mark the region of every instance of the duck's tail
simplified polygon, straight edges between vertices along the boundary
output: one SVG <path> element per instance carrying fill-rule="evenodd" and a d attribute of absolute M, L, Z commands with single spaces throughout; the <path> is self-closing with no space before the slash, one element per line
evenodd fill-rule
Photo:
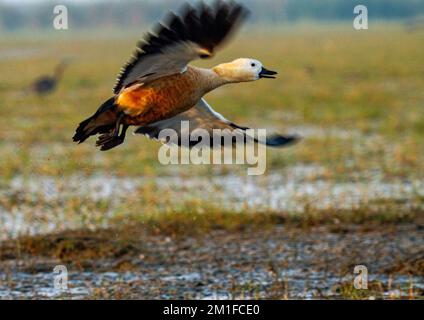
<path fill-rule="evenodd" d="M 78 127 L 73 137 L 73 141 L 76 142 L 81 143 L 91 136 L 100 133 L 107 133 L 114 129 L 116 122 L 117 118 L 117 114 L 116 109 L 114 103 L 116 98 L 111 98 L 104 103 L 103 103 L 94 115 L 81 122 Z"/>

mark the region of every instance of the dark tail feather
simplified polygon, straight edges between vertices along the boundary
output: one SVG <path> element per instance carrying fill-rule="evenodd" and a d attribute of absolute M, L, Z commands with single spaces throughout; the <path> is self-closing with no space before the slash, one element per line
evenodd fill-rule
<path fill-rule="evenodd" d="M 96 116 L 97 115 L 94 115 L 89 118 L 81 122 L 76 130 L 76 131 L 73 137 L 73 141 L 76 142 L 81 143 L 85 141 L 88 137 L 92 135 L 90 131 L 87 132 L 86 129 L 87 125 L 93 120 L 95 120 Z"/>
<path fill-rule="evenodd" d="M 112 117 L 110 116 L 111 112 L 114 107 L 114 98 L 111 98 L 101 105 L 100 107 L 94 115 L 83 121 L 79 125 L 73 137 L 73 141 L 76 142 L 81 143 L 91 136 L 100 133 L 104 133 L 108 132 L 113 129 L 115 125 L 113 121 L 114 115 Z M 111 118 L 112 118 L 112 121 L 106 121 Z"/>

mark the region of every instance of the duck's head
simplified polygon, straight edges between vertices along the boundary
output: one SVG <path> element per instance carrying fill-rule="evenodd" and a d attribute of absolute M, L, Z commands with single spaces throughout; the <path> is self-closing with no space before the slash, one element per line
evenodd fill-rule
<path fill-rule="evenodd" d="M 220 64 L 212 69 L 222 78 L 229 82 L 243 82 L 254 81 L 263 78 L 275 78 L 277 72 L 269 70 L 264 67 L 261 62 L 255 59 L 245 58 L 240 58 L 231 62 Z"/>

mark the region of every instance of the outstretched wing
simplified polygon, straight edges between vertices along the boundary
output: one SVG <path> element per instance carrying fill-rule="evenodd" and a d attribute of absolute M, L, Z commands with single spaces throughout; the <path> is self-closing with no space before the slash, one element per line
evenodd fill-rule
<path fill-rule="evenodd" d="M 222 146 L 227 141 L 226 137 L 231 136 L 233 144 L 237 141 L 247 141 L 251 140 L 274 147 L 280 147 L 289 145 L 299 140 L 299 137 L 294 135 L 284 136 L 277 134 L 270 135 L 263 140 L 258 140 L 257 138 L 249 136 L 246 131 L 250 128 L 239 126 L 232 122 L 226 119 L 220 114 L 214 111 L 204 99 L 201 99 L 194 107 L 172 118 L 160 121 L 144 126 L 138 127 L 135 132 L 137 134 L 143 134 L 152 139 L 159 139 L 160 131 L 166 129 L 174 129 L 178 136 L 178 144 L 181 145 L 183 136 L 187 137 L 191 136 L 194 141 L 187 141 L 189 148 L 201 142 L 213 146 L 213 139 L 215 134 L 212 129 L 222 129 L 221 142 Z M 194 136 L 199 139 L 193 139 L 192 133 L 197 129 L 202 129 L 207 130 L 210 141 L 202 141 L 202 138 L 196 134 Z M 188 125 L 182 126 L 182 121 L 188 121 Z"/>
<path fill-rule="evenodd" d="M 218 1 L 212 6 L 208 6 L 202 3 L 196 8 L 186 4 L 181 11 L 180 15 L 170 12 L 164 22 L 157 25 L 137 46 L 136 50 L 131 59 L 121 71 L 113 91 L 116 95 L 124 88 L 136 82 L 145 83 L 165 76 L 183 72 L 190 61 L 200 58 L 206 58 L 212 56 L 215 48 L 219 46 L 247 15 L 247 10 L 242 6 L 233 2 Z"/>

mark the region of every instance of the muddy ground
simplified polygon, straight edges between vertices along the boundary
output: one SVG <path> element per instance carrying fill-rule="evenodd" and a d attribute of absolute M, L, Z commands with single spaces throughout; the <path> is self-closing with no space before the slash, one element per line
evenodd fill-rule
<path fill-rule="evenodd" d="M 354 225 L 334 225 L 304 227 L 288 225 L 278 225 L 262 229 L 253 227 L 242 230 L 214 230 L 203 235 L 165 236 L 146 231 L 141 225 L 117 229 L 67 231 L 57 234 L 19 238 L 3 242 L 0 249 L 0 298 L 48 298 L 163 299 L 204 299 L 274 298 L 278 299 L 297 298 L 424 298 L 424 253 L 422 249 L 422 240 L 424 236 L 424 223 L 411 223 L 358 226 Z M 368 268 L 369 278 L 368 290 L 357 290 L 353 288 L 354 270 L 355 265 L 364 265 Z M 57 265 L 65 265 L 69 273 L 68 290 L 61 291 L 53 288 L 54 278 L 53 268 Z"/>

